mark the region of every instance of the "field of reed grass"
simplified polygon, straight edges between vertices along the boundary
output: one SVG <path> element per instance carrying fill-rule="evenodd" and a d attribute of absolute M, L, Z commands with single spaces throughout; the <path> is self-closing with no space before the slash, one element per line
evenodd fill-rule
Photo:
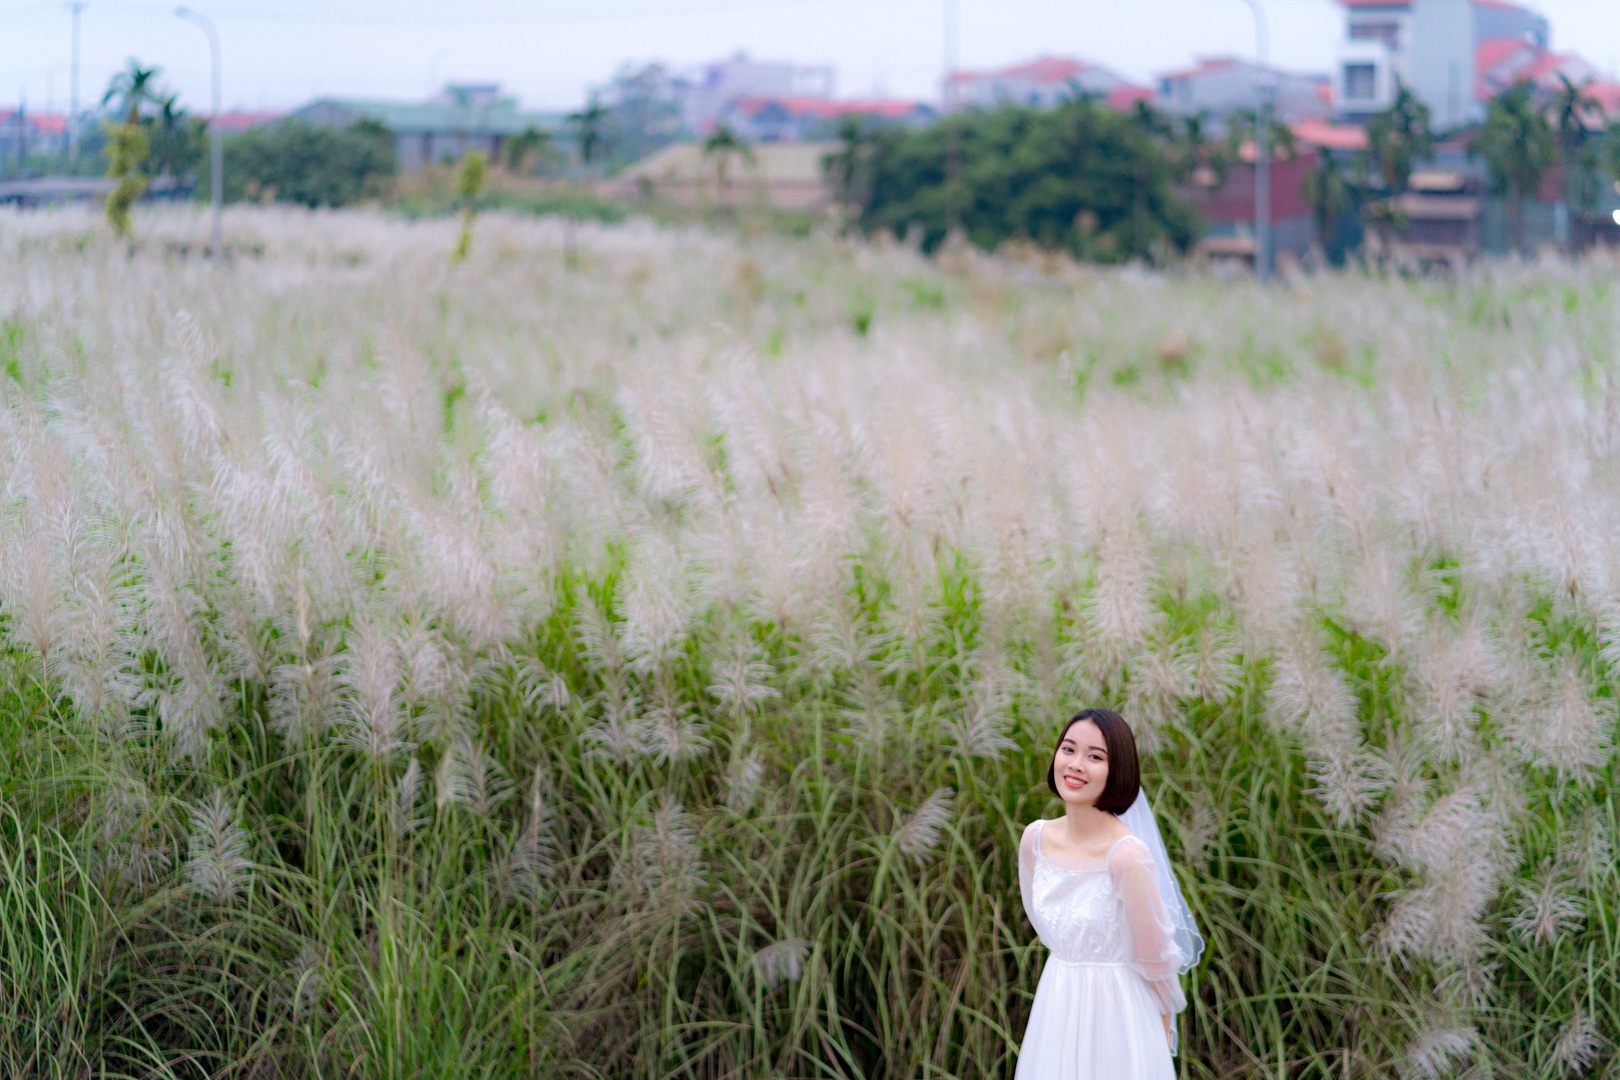
<path fill-rule="evenodd" d="M 0 216 L 0 1073 L 13 1077 L 966 1078 L 1009 1076 L 1042 959 L 1018 902 L 1014 847 L 1023 823 L 1056 811 L 1042 780 L 1056 726 L 1080 705 L 1118 705 L 1148 750 L 1143 771 L 1209 951 L 1189 979 L 1178 1066 L 1183 1077 L 1620 1077 L 1620 931 L 1614 778 L 1620 643 L 1620 304 L 1614 264 L 1498 266 L 1445 282 L 1330 275 L 1277 285 L 1090 269 L 1014 252 L 1002 257 L 695 230 L 484 217 L 469 260 L 453 266 L 454 222 L 244 208 L 227 214 L 228 264 L 196 257 L 203 222 L 186 210 L 139 219 L 133 248 L 77 213 Z"/>

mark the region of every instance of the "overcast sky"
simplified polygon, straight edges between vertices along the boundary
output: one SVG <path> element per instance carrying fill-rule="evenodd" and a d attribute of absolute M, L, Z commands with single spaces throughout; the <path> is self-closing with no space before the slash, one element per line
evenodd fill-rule
<path fill-rule="evenodd" d="M 936 97 L 944 55 L 941 0 L 297 0 L 191 0 L 220 30 L 226 107 L 286 109 L 323 93 L 417 99 L 448 80 L 499 81 L 531 108 L 572 108 L 626 61 L 663 60 L 686 66 L 744 51 L 757 58 L 833 65 L 838 96 Z M 961 66 L 992 67 L 1043 53 L 1078 55 L 1141 81 L 1200 56 L 1253 53 L 1253 23 L 1242 0 L 959 0 Z M 82 15 L 81 100 L 90 103 L 129 56 L 162 68 L 167 83 L 194 110 L 207 111 L 209 55 L 200 29 L 173 16 L 173 4 L 143 0 L 89 0 Z M 66 106 L 69 86 L 70 18 L 63 0 L 0 0 L 0 102 L 9 107 L 24 93 L 31 109 Z M 1275 62 L 1299 70 L 1328 71 L 1343 19 L 1335 0 L 1263 0 L 1271 25 Z M 1555 48 L 1576 50 L 1608 73 L 1620 69 L 1620 0 L 1538 0 L 1532 4 L 1551 18 Z"/>

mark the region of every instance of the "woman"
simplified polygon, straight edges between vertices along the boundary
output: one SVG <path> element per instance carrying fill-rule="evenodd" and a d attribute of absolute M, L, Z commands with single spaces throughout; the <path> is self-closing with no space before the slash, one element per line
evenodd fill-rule
<path fill-rule="evenodd" d="M 1016 1080 L 1174 1080 L 1175 1014 L 1186 1006 L 1178 975 L 1196 962 L 1203 946 L 1173 878 L 1150 808 L 1140 793 L 1139 764 L 1132 731 L 1120 715 L 1105 709 L 1087 709 L 1074 716 L 1061 731 L 1048 771 L 1047 785 L 1064 803 L 1063 817 L 1030 823 L 1020 843 L 1020 884 L 1025 911 L 1050 954 L 1038 985 L 1017 1068 Z"/>

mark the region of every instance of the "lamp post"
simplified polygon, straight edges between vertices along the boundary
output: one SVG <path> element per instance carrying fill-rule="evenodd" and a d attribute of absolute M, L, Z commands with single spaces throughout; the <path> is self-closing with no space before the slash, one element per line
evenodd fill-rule
<path fill-rule="evenodd" d="M 223 257 L 224 249 L 222 238 L 223 167 L 221 120 L 221 58 L 218 34 L 211 20 L 188 7 L 180 6 L 175 9 L 176 16 L 198 25 L 208 38 L 211 52 L 212 70 L 212 94 L 210 131 L 211 153 L 211 187 L 212 221 L 211 251 L 216 258 Z"/>
<path fill-rule="evenodd" d="M 958 0 L 943 0 L 945 77 L 942 89 L 942 112 L 947 129 L 945 208 L 947 238 L 952 237 L 960 228 L 960 212 L 957 187 L 960 170 L 960 131 L 953 119 L 946 114 L 954 110 L 955 101 L 953 80 L 958 62 Z"/>
<path fill-rule="evenodd" d="M 79 131 L 80 15 L 86 4 L 82 0 L 76 0 L 68 5 L 72 20 L 71 47 L 70 98 L 68 123 L 69 157 L 76 161 L 78 155 Z"/>
<path fill-rule="evenodd" d="M 1272 255 L 1270 219 L 1271 159 L 1270 143 L 1272 76 L 1268 69 L 1268 41 L 1267 26 L 1260 0 L 1245 0 L 1253 13 L 1256 35 L 1257 74 L 1255 221 L 1255 262 L 1257 279 L 1263 282 L 1270 280 Z"/>

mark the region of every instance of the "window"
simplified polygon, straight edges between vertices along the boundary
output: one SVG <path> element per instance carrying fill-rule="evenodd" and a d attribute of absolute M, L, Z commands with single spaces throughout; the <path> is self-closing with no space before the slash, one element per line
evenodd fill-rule
<path fill-rule="evenodd" d="M 1399 44 L 1398 23 L 1385 21 L 1377 22 L 1356 22 L 1349 25 L 1349 36 L 1351 40 L 1364 41 L 1379 41 L 1395 49 Z"/>
<path fill-rule="evenodd" d="M 1344 66 L 1344 96 L 1347 101 L 1370 101 L 1376 97 L 1377 79 L 1377 69 L 1375 65 L 1363 63 L 1351 63 Z"/>

